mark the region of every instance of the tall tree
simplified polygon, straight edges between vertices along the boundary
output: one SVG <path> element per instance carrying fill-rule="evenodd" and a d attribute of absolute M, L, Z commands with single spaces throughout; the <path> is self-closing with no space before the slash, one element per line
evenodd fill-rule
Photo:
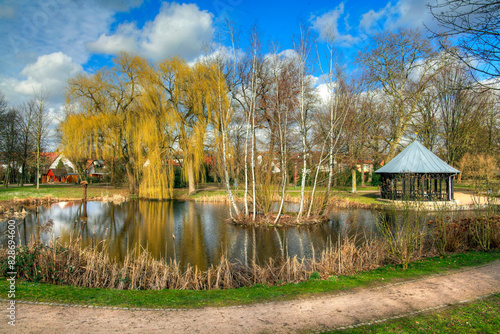
<path fill-rule="evenodd" d="M 296 117 L 301 140 L 302 158 L 302 168 L 301 187 L 299 207 L 296 220 L 299 222 L 302 217 L 304 211 L 305 199 L 305 192 L 306 180 L 308 172 L 307 164 L 309 149 L 308 141 L 309 131 L 311 125 L 309 113 L 311 112 L 312 102 L 311 94 L 312 90 L 312 84 L 308 75 L 310 71 L 308 59 L 311 47 L 311 38 L 309 30 L 305 27 L 301 25 L 299 39 L 295 44 L 298 88 L 298 103 Z"/>
<path fill-rule="evenodd" d="M 389 149 L 386 158 L 386 162 L 390 161 L 396 154 L 401 140 L 407 131 L 412 119 L 418 110 L 418 106 L 425 90 L 429 86 L 429 82 L 440 66 L 440 61 L 428 40 L 424 38 L 418 30 L 402 29 L 396 32 L 386 31 L 373 37 L 373 44 L 365 53 L 360 53 L 359 60 L 366 67 L 370 82 L 376 83 L 386 97 L 389 105 L 388 120 L 390 127 L 388 142 Z"/>
<path fill-rule="evenodd" d="M 28 163 L 29 158 L 32 153 L 35 146 L 34 135 L 33 130 L 36 119 L 35 117 L 36 113 L 36 100 L 32 98 L 27 101 L 20 107 L 19 128 L 20 152 L 21 174 L 20 184 L 23 186 L 26 179 L 26 170 Z"/>
<path fill-rule="evenodd" d="M 135 164 L 139 157 L 135 154 L 140 149 L 135 142 L 138 138 L 138 134 L 135 130 L 140 119 L 135 101 L 141 93 L 138 82 L 139 74 L 146 65 L 144 59 L 126 54 L 120 54 L 114 61 L 114 66 L 109 69 L 104 69 L 92 75 L 80 75 L 70 80 L 67 98 L 69 104 L 76 104 L 80 109 L 74 114 L 69 114 L 66 120 L 67 124 L 66 140 L 73 137 L 74 141 L 66 141 L 69 146 L 75 146 L 81 149 L 80 154 L 85 155 L 85 159 L 94 158 L 102 158 L 113 161 L 117 158 L 123 161 L 127 178 L 127 184 L 131 193 L 136 195 L 139 175 Z M 81 121 L 80 131 L 90 135 L 91 140 L 86 142 L 84 146 L 77 146 L 82 144 L 78 141 L 88 140 L 87 136 L 80 137 L 74 136 L 70 129 L 75 129 L 78 123 L 77 118 Z"/>
<path fill-rule="evenodd" d="M 3 122 L 2 141 L 3 145 L 2 149 L 6 165 L 5 175 L 4 182 L 4 187 L 7 189 L 11 178 L 11 173 L 15 171 L 17 166 L 16 161 L 18 157 L 20 147 L 19 144 L 19 114 L 18 110 L 14 108 L 10 108 L 4 117 Z"/>
<path fill-rule="evenodd" d="M 48 114 L 47 101 L 50 95 L 45 91 L 40 91 L 35 93 L 34 114 L 33 131 L 34 143 L 35 147 L 36 171 L 36 188 L 39 189 L 40 175 L 41 153 L 47 143 L 49 132 L 49 127 L 51 120 Z"/>
<path fill-rule="evenodd" d="M 442 144 L 446 161 L 451 165 L 455 165 L 466 152 L 470 152 L 478 139 L 481 135 L 481 127 L 484 122 L 490 108 L 489 104 L 490 96 L 489 92 L 477 92 L 468 88 L 472 83 L 473 79 L 469 71 L 462 64 L 455 64 L 445 67 L 441 73 L 434 78 L 433 84 L 438 93 L 436 99 L 436 110 L 438 110 L 439 120 L 441 127 L 441 132 Z"/>

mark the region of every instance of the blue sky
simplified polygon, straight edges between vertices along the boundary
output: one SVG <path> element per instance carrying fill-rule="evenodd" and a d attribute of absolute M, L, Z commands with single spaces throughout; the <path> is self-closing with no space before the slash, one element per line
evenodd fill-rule
<path fill-rule="evenodd" d="M 56 114 L 64 100 L 64 89 L 67 79 L 83 72 L 93 72 L 109 64 L 113 56 L 122 50 L 137 53 L 155 61 L 172 56 L 180 56 L 192 61 L 202 55 L 204 46 L 214 41 L 219 31 L 224 32 L 226 19 L 231 19 L 238 31 L 239 48 L 245 49 L 248 45 L 248 36 L 253 25 L 258 24 L 264 49 L 274 40 L 282 51 L 293 47 L 292 37 L 298 34 L 299 21 L 310 26 L 313 32 L 319 36 L 318 44 L 321 48 L 326 28 L 333 29 L 337 36 L 336 44 L 348 60 L 365 48 L 371 35 L 386 29 L 392 30 L 402 27 L 411 28 L 422 27 L 422 21 L 433 28 L 431 16 L 426 7 L 427 2 L 436 0 L 363 1 L 282 1 L 218 0 L 187 2 L 165 2 L 149 0 L 45 0 L 41 1 L 23 0 L 12 1 L 0 0 L 0 88 L 13 106 L 32 96 L 34 90 L 42 88 L 51 93 L 50 104 Z"/>

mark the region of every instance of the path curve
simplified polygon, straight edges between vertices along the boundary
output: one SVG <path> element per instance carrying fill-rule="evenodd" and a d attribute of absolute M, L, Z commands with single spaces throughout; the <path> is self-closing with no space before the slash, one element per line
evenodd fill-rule
<path fill-rule="evenodd" d="M 330 295 L 283 302 L 275 302 L 245 306 L 217 308 L 212 307 L 190 310 L 127 310 L 97 309 L 85 307 L 68 307 L 33 304 L 17 304 L 16 325 L 14 332 L 23 333 L 208 333 L 290 333 L 302 331 L 321 331 L 405 315 L 441 307 L 500 292 L 500 260 L 490 264 L 440 276 L 378 287 L 358 289 L 346 294 Z M 12 328 L 5 328 L 2 323 L 0 331 L 7 330 L 12 334 Z"/>

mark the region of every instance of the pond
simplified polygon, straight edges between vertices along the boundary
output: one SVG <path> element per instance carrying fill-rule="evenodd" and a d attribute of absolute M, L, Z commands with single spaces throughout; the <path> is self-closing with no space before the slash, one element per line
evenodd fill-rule
<path fill-rule="evenodd" d="M 18 240 L 24 245 L 34 238 L 47 244 L 52 237 L 59 238 L 59 242 L 64 243 L 69 241 L 71 236 L 80 235 L 83 247 L 105 239 L 108 245 L 107 251 L 109 255 L 119 261 L 123 260 L 127 253 L 141 248 L 146 249 L 157 259 L 175 259 L 183 266 L 188 264 L 195 265 L 204 270 L 212 264 L 217 264 L 222 255 L 226 254 L 230 260 L 246 264 L 254 260 L 261 263 L 271 257 L 275 258 L 285 255 L 292 257 L 307 258 L 320 254 L 328 245 L 336 243 L 340 236 L 347 235 L 360 240 L 376 232 L 376 221 L 380 215 L 375 211 L 359 209 L 339 209 L 331 212 L 330 222 L 310 227 L 256 229 L 252 228 L 236 226 L 227 222 L 228 214 L 227 204 L 201 203 L 190 201 L 157 201 L 133 200 L 119 204 L 96 202 L 86 202 L 86 209 L 81 202 L 61 202 L 29 211 L 25 218 L 16 220 Z M 0 245 L 7 245 L 7 240 L 5 232 L 7 224 L 1 223 L 0 228 Z M 87 212 L 87 220 L 82 217 L 83 211 Z"/>

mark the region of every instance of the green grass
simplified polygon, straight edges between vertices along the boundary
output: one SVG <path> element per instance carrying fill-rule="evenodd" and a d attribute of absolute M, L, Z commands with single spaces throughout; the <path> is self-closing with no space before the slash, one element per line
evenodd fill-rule
<path fill-rule="evenodd" d="M 11 200 L 15 197 L 19 199 L 28 198 L 28 197 L 39 198 L 49 196 L 60 198 L 81 198 L 83 194 L 82 188 L 80 185 L 68 184 L 53 185 L 43 184 L 37 191 L 36 186 L 25 186 L 21 187 L 15 186 L 9 186 L 9 188 L 0 188 L 0 200 Z M 128 192 L 126 189 L 96 184 L 97 185 L 89 185 L 87 191 L 87 196 L 90 198 L 103 195 L 124 194 Z"/>
<path fill-rule="evenodd" d="M 38 190 L 33 186 L 25 186 L 21 187 L 15 186 L 9 186 L 9 188 L 0 187 L 0 201 L 3 200 L 7 201 L 15 198 L 22 199 L 31 197 L 34 198 L 41 198 L 47 196 L 58 198 L 81 198 L 83 194 L 81 186 L 72 184 L 58 184 L 54 185 L 46 184 L 42 184 Z M 188 196 L 188 192 L 187 188 L 174 189 L 174 198 L 198 200 L 202 198 L 220 196 L 226 196 L 226 192 L 216 184 L 202 184 L 195 194 Z M 374 193 L 362 193 L 352 194 L 345 188 L 334 188 L 333 194 L 356 202 L 368 204 L 375 204 L 378 195 Z M 98 184 L 88 185 L 87 194 L 88 198 L 106 195 L 111 196 L 115 194 L 121 194 L 126 195 L 128 192 L 126 188 L 120 188 Z M 295 189 L 291 186 L 288 190 L 288 195 L 292 197 L 300 197 L 300 186 Z M 244 194 L 244 190 L 239 190 L 232 193 L 238 197 L 243 198 Z M 357 189 L 360 190 L 375 191 L 378 187 L 367 187 Z M 318 187 L 317 192 L 325 192 L 324 188 Z M 312 191 L 311 187 L 306 187 L 307 192 Z"/>
<path fill-rule="evenodd" d="M 261 285 L 244 288 L 223 290 L 201 291 L 188 291 L 172 290 L 150 291 L 100 289 L 36 283 L 18 280 L 16 287 L 16 298 L 22 300 L 62 303 L 109 306 L 152 308 L 195 308 L 209 306 L 224 306 L 248 304 L 266 301 L 273 301 L 286 300 L 318 294 L 342 291 L 358 287 L 365 287 L 390 282 L 413 279 L 471 266 L 476 266 L 500 259 L 500 251 L 493 252 L 471 252 L 450 255 L 443 258 L 431 258 L 411 263 L 408 270 L 403 271 L 400 266 L 391 265 L 350 276 L 342 276 L 334 277 L 324 280 L 313 280 L 296 284 L 289 284 L 271 287 Z M 6 278 L 0 278 L 0 298 L 6 298 L 8 287 Z"/>
<path fill-rule="evenodd" d="M 361 326 L 357 328 L 340 331 L 328 332 L 329 333 L 431 333 L 499 333 L 500 325 L 500 293 L 487 298 L 464 304 L 459 304 L 443 310 L 426 313 L 390 321 L 379 324 L 367 326 Z"/>
<path fill-rule="evenodd" d="M 378 193 L 357 193 L 353 194 L 351 193 L 346 196 L 347 200 L 364 204 L 379 204 L 381 203 L 376 200 L 380 197 Z"/>

